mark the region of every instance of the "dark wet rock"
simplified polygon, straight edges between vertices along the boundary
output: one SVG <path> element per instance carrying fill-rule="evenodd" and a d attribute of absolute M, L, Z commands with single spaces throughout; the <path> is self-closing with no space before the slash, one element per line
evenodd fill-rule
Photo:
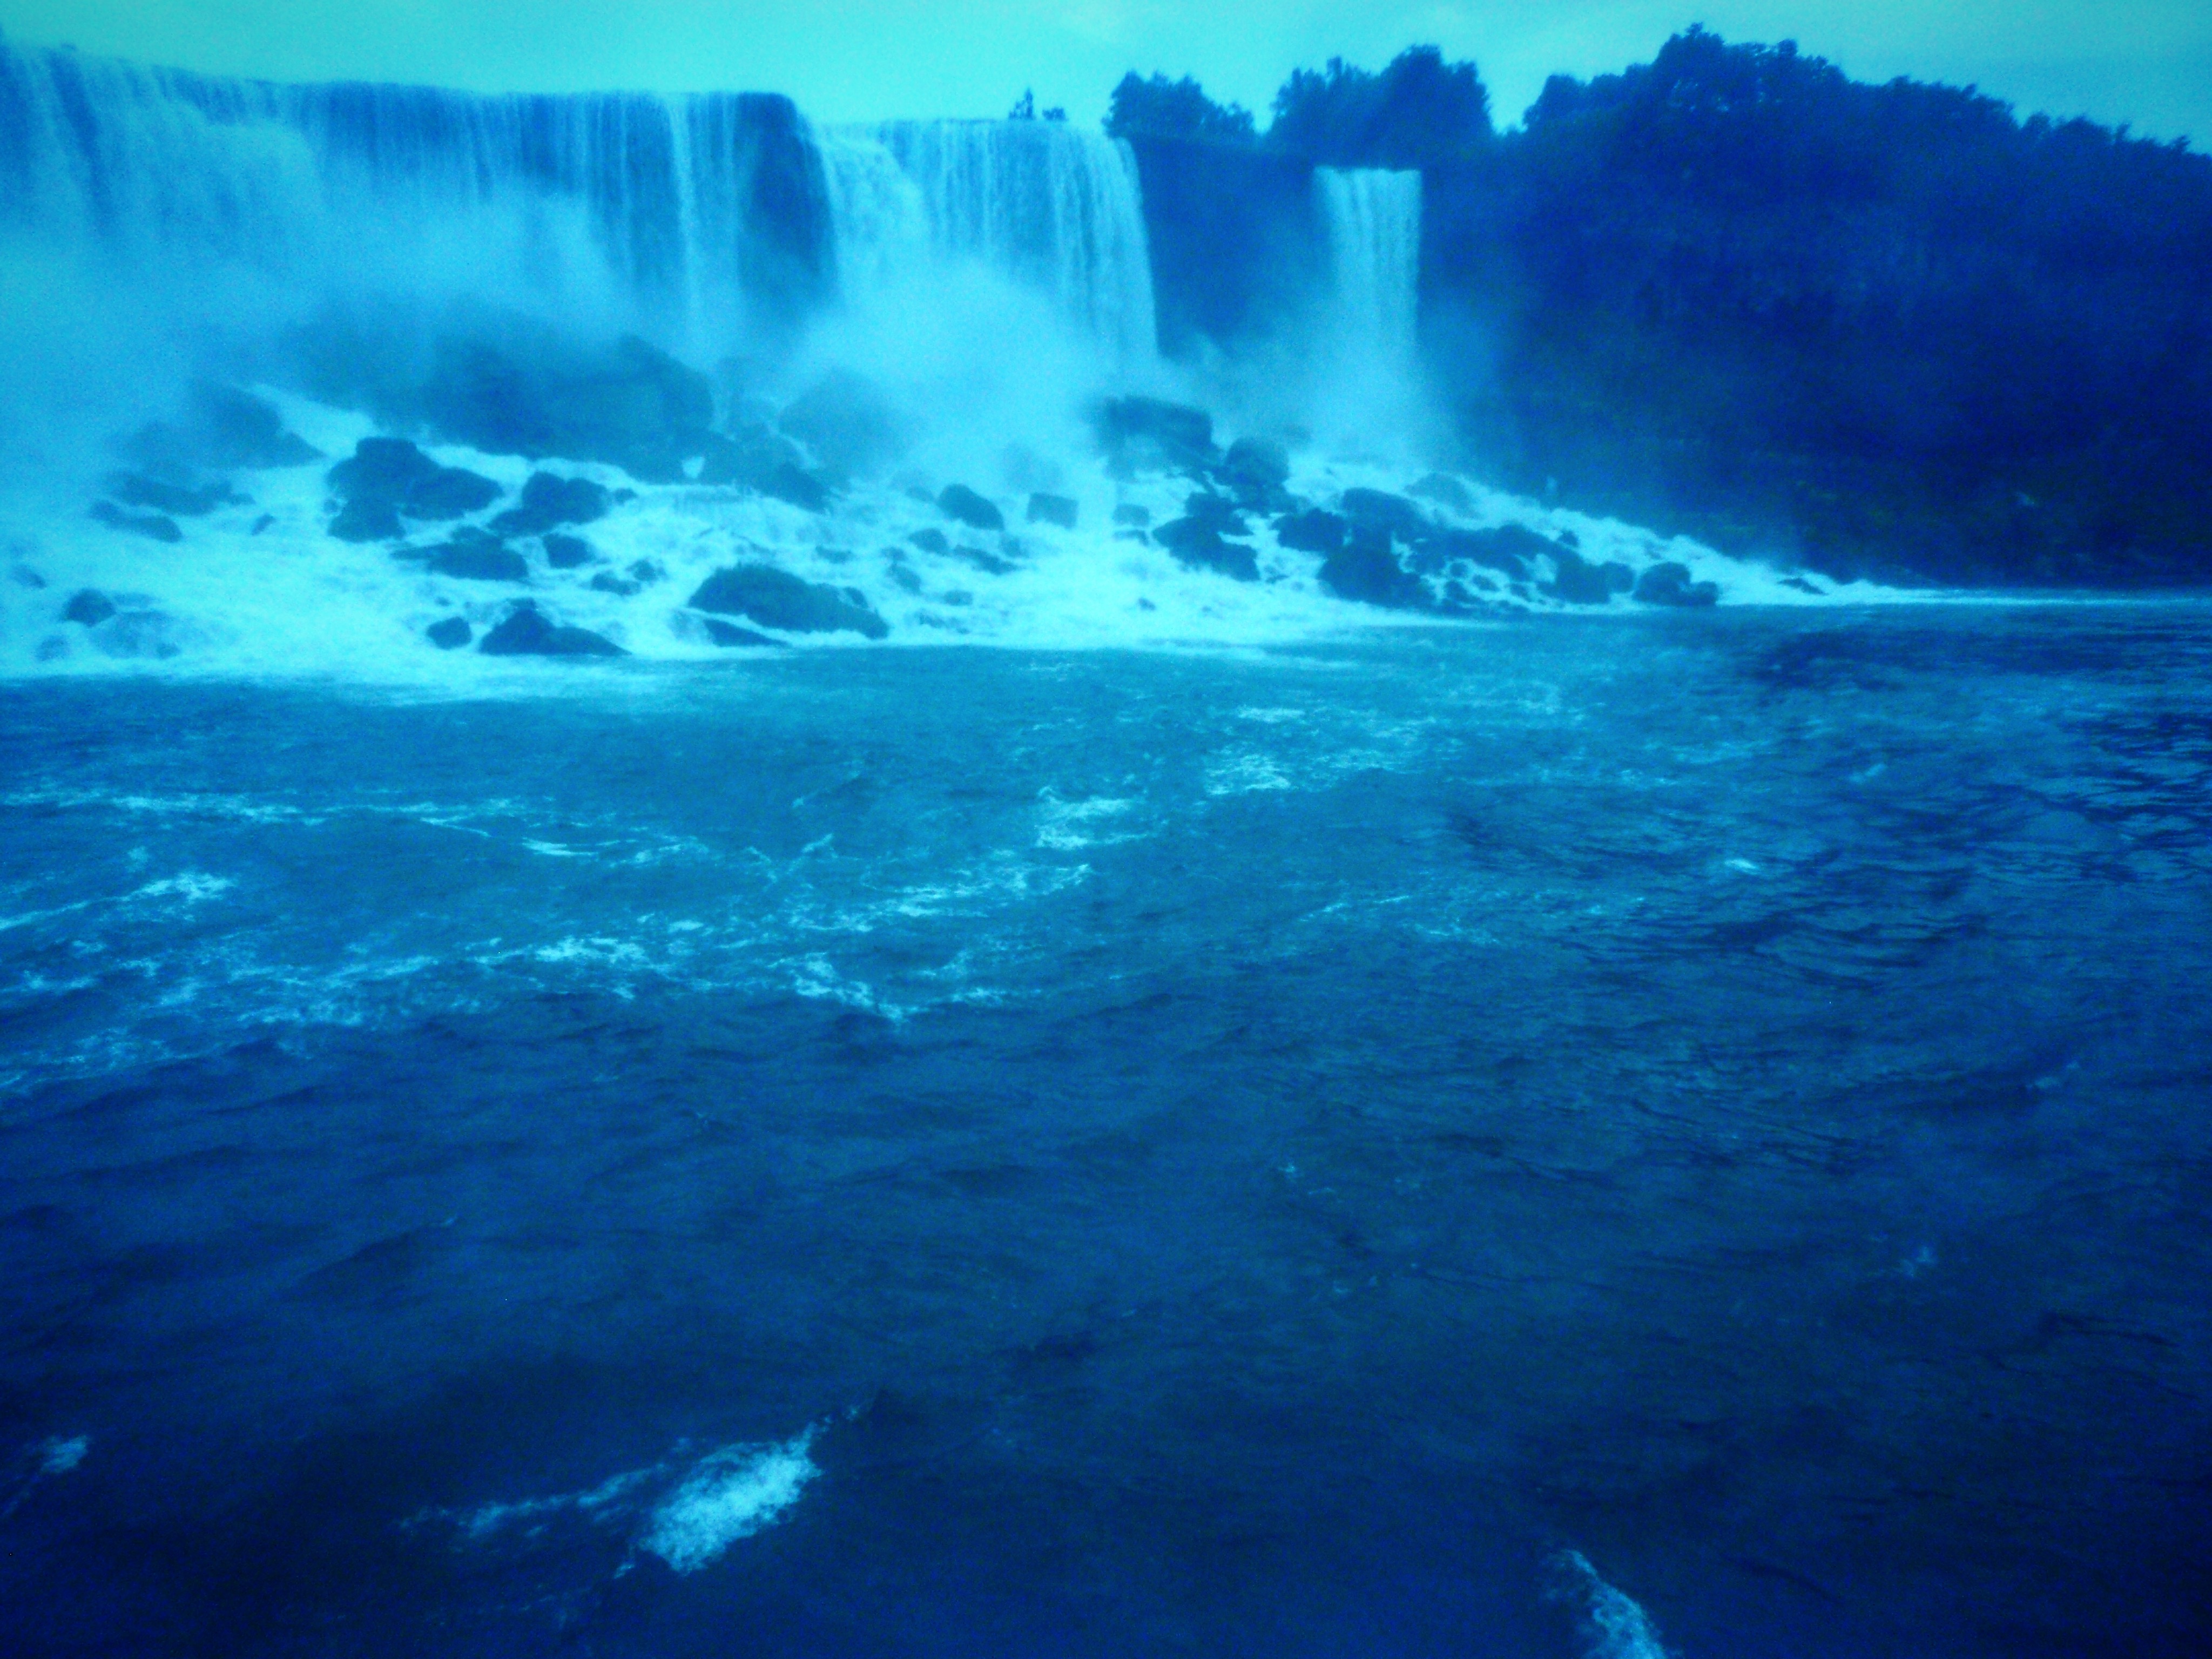
<path fill-rule="evenodd" d="M 547 533 L 542 540 L 549 565 L 555 568 L 574 568 L 591 563 L 597 556 L 590 544 L 580 538 L 560 533 Z"/>
<path fill-rule="evenodd" d="M 274 515 L 264 513 L 256 520 L 250 532 L 252 536 L 258 537 L 272 526 L 276 521 Z"/>
<path fill-rule="evenodd" d="M 979 548 L 962 544 L 951 550 L 953 556 L 988 574 L 1003 574 L 1010 573 L 1019 568 L 1014 562 Z"/>
<path fill-rule="evenodd" d="M 1428 540 L 1424 550 L 1425 562 L 1439 568 L 1457 560 L 1498 571 L 1516 580 L 1528 579 L 1531 559 L 1556 553 L 1559 546 L 1532 530 L 1516 523 L 1480 531 L 1441 530 Z"/>
<path fill-rule="evenodd" d="M 117 607 L 106 595 L 97 590 L 83 589 L 73 595 L 62 611 L 62 621 L 94 628 L 117 614 Z"/>
<path fill-rule="evenodd" d="M 805 444 L 820 463 L 847 475 L 870 475 L 894 464 L 908 446 L 907 425 L 890 399 L 874 383 L 849 370 L 836 369 L 824 375 L 782 410 L 776 420 L 782 431 Z"/>
<path fill-rule="evenodd" d="M 165 614 L 153 610 L 120 610 L 101 627 L 94 639 L 99 649 L 110 657 L 173 659 L 181 653 L 173 637 L 173 620 Z"/>
<path fill-rule="evenodd" d="M 1073 531 L 1077 527 L 1080 505 L 1075 499 L 1044 492 L 1036 492 L 1030 496 L 1025 521 L 1030 524 L 1047 523 Z"/>
<path fill-rule="evenodd" d="M 413 487 L 435 476 L 440 465 L 410 441 L 387 436 L 372 436 L 360 441 L 353 455 L 335 464 L 326 474 L 326 481 L 333 491 L 346 500 L 380 500 L 397 504 Z"/>
<path fill-rule="evenodd" d="M 854 631 L 872 640 L 885 637 L 890 629 L 859 590 L 810 583 L 773 566 L 746 563 L 720 571 L 708 577 L 690 599 L 692 609 L 744 617 L 759 625 L 787 632 Z"/>
<path fill-rule="evenodd" d="M 1634 585 L 1633 598 L 1644 604 L 1680 608 L 1704 608 L 1717 605 L 1721 595 L 1717 584 L 1711 581 L 1694 581 L 1687 567 L 1672 561 L 1657 563 L 1644 571 Z"/>
<path fill-rule="evenodd" d="M 1423 610 L 1432 608 L 1428 591 L 1422 582 L 1402 568 L 1394 552 L 1391 535 L 1386 526 L 1372 522 L 1354 523 L 1344 545 L 1328 556 L 1318 574 L 1322 585 L 1340 597 L 1391 609 Z"/>
<path fill-rule="evenodd" d="M 893 584 L 909 594 L 919 596 L 924 592 L 924 585 L 919 574 L 908 567 L 902 565 L 893 565 L 887 573 Z"/>
<path fill-rule="evenodd" d="M 1113 514 L 1113 522 L 1118 526 L 1148 529 L 1152 523 L 1152 514 L 1149 508 L 1140 505 L 1123 504 L 1116 507 Z"/>
<path fill-rule="evenodd" d="M 66 639 L 58 635 L 49 635 L 40 641 L 34 652 L 35 660 L 43 664 L 65 659 L 70 653 L 70 645 Z"/>
<path fill-rule="evenodd" d="M 833 564 L 842 565 L 852 562 L 854 556 L 851 550 L 829 546 L 820 546 L 816 549 L 817 556 L 823 561 Z"/>
<path fill-rule="evenodd" d="M 909 534 L 908 541 L 920 550 L 934 555 L 942 556 L 948 554 L 951 547 L 949 540 L 942 532 L 933 527 L 927 527 Z"/>
<path fill-rule="evenodd" d="M 502 655 L 525 654 L 561 657 L 615 657 L 627 654 L 618 645 L 590 630 L 553 623 L 529 601 L 522 601 L 484 637 L 478 648 L 484 654 Z"/>
<path fill-rule="evenodd" d="M 19 586 L 39 591 L 47 586 L 46 580 L 35 570 L 25 565 L 18 564 L 10 568 L 9 574 L 10 580 Z"/>
<path fill-rule="evenodd" d="M 443 520 L 461 518 L 486 508 L 497 501 L 503 491 L 495 481 L 462 468 L 439 467 L 409 489 L 399 503 L 399 510 L 404 517 L 423 520 Z"/>
<path fill-rule="evenodd" d="M 1187 497 L 1184 505 L 1184 518 L 1209 526 L 1224 536 L 1243 537 L 1251 534 L 1249 525 L 1239 511 L 1237 503 L 1230 498 L 1208 491 L 1197 491 Z"/>
<path fill-rule="evenodd" d="M 393 425 L 495 453 L 612 464 L 653 482 L 678 482 L 685 459 L 697 456 L 713 419 L 713 391 L 707 378 L 635 337 L 608 343 L 589 340 L 519 316 L 477 308 L 432 317 L 400 307 L 329 313 L 293 333 L 288 343 L 297 368 L 319 395 L 370 410 Z"/>
<path fill-rule="evenodd" d="M 521 554 L 499 543 L 456 542 L 432 554 L 426 567 L 433 574 L 465 580 L 523 582 L 529 579 L 528 563 Z"/>
<path fill-rule="evenodd" d="M 1232 442 L 1218 470 L 1222 480 L 1236 489 L 1267 492 L 1280 489 L 1287 483 L 1291 470 L 1288 454 L 1283 446 L 1267 439 L 1247 436 Z"/>
<path fill-rule="evenodd" d="M 1205 410 L 1148 398 L 1131 397 L 1105 400 L 1093 415 L 1093 429 L 1111 470 L 1122 477 L 1142 471 L 1203 472 L 1218 464 L 1219 453 L 1212 436 L 1212 417 Z"/>
<path fill-rule="evenodd" d="M 641 591 L 641 584 L 611 572 L 600 572 L 593 576 L 588 585 L 592 590 L 623 598 L 632 597 Z"/>
<path fill-rule="evenodd" d="M 714 617 L 700 618 L 710 640 L 719 647 L 761 647 L 782 648 L 785 642 Z"/>
<path fill-rule="evenodd" d="M 398 519 L 396 507 L 388 501 L 364 499 L 346 502 L 329 526 L 330 534 L 339 540 L 357 543 L 396 539 L 406 533 Z"/>
<path fill-rule="evenodd" d="M 276 468 L 302 465 L 319 458 L 319 453 L 285 428 L 279 411 L 270 403 L 236 388 L 202 383 L 191 387 L 185 410 L 175 420 L 149 424 L 115 447 L 130 460 L 154 473 L 179 480 L 200 471 Z"/>
<path fill-rule="evenodd" d="M 970 488 L 957 483 L 946 486 L 939 494 L 936 505 L 945 515 L 975 529 L 995 532 L 1005 529 L 1003 513 L 996 505 Z"/>
<path fill-rule="evenodd" d="M 1437 472 L 1426 475 L 1409 487 L 1407 493 L 1409 496 L 1437 504 L 1462 517 L 1472 516 L 1476 510 L 1474 494 L 1463 480 L 1451 475 Z"/>
<path fill-rule="evenodd" d="M 110 501 L 96 502 L 90 511 L 91 519 L 108 527 L 167 544 L 176 544 L 183 541 L 183 532 L 173 520 L 159 514 L 136 514 L 125 512 Z"/>
<path fill-rule="evenodd" d="M 117 474 L 108 480 L 108 494 L 124 507 L 140 508 L 175 517 L 198 517 L 245 499 L 235 495 L 227 482 L 219 481 L 197 486 L 172 483 L 139 474 Z"/>
<path fill-rule="evenodd" d="M 1397 538 L 1410 542 L 1425 538 L 1434 526 L 1418 503 L 1401 495 L 1357 487 L 1343 492 L 1339 508 L 1345 517 L 1356 524 L 1374 525 L 1387 530 Z"/>
<path fill-rule="evenodd" d="M 1794 591 L 1816 596 L 1824 594 L 1826 591 L 1810 580 L 1800 575 L 1790 575 L 1782 579 L 1780 585 Z"/>
<path fill-rule="evenodd" d="M 747 422 L 728 434 L 709 434 L 704 441 L 698 483 L 714 485 L 735 485 L 756 489 L 781 468 L 804 469 L 806 457 L 797 443 L 761 424 Z"/>
<path fill-rule="evenodd" d="M 1259 575 L 1255 556 L 1249 545 L 1224 539 L 1218 526 L 1200 520 L 1186 517 L 1170 522 L 1153 532 L 1154 538 L 1187 567 L 1215 570 L 1239 580 L 1257 581 Z"/>
<path fill-rule="evenodd" d="M 761 493 L 815 514 L 827 513 L 833 499 L 829 484 L 817 476 L 796 466 L 782 465 L 776 467 L 756 486 Z"/>
<path fill-rule="evenodd" d="M 1337 514 L 1318 507 L 1285 516 L 1277 520 L 1274 526 L 1279 543 L 1285 548 L 1327 555 L 1335 553 L 1344 545 L 1347 529 L 1346 520 Z"/>
<path fill-rule="evenodd" d="M 651 586 L 666 580 L 666 571 L 657 561 L 641 558 L 632 562 L 628 568 L 628 574 L 631 579 L 643 586 Z"/>
<path fill-rule="evenodd" d="M 490 523 L 491 531 L 503 536 L 540 534 L 568 526 L 589 524 L 605 517 L 610 507 L 609 493 L 604 486 L 587 479 L 536 472 L 526 482 L 517 507 L 495 517 Z"/>
<path fill-rule="evenodd" d="M 1616 589 L 1607 568 L 1591 563 L 1572 550 L 1554 544 L 1550 551 L 1557 574 L 1547 590 L 1553 597 L 1575 605 L 1603 605 L 1608 603 Z"/>
<path fill-rule="evenodd" d="M 473 639 L 473 631 L 468 621 L 459 617 L 449 617 L 432 624 L 426 629 L 426 638 L 441 650 L 455 650 L 469 645 Z"/>

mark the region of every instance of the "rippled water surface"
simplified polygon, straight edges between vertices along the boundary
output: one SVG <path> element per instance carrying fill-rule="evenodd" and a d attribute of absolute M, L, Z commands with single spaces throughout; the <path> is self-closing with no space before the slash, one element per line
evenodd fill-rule
<path fill-rule="evenodd" d="M 1239 655 L 847 651 L 742 665 L 585 667 L 498 702 L 161 678 L 0 685 L 0 1602 L 25 1653 L 2197 1655 L 2212 1645 L 2212 611 L 2163 606 L 1751 613 L 1530 623 Z"/>

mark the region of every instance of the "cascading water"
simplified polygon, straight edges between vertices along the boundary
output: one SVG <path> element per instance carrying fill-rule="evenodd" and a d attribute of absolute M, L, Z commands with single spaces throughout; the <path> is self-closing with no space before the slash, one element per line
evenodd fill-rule
<path fill-rule="evenodd" d="M 19 228 L 107 253 L 127 267 L 173 277 L 197 266 L 240 264 L 312 293 L 345 287 L 453 289 L 570 313 L 588 310 L 701 353 L 728 348 L 763 325 L 785 322 L 828 292 L 830 253 L 826 194 L 811 134 L 788 100 L 760 94 L 670 99 L 635 94 L 485 97 L 423 88 L 358 84 L 301 86 L 223 81 L 0 43 L 0 210 Z"/>
<path fill-rule="evenodd" d="M 918 197 L 927 245 L 939 259 L 973 260 L 1048 296 L 1065 321 L 1118 364 L 1127 368 L 1149 363 L 1158 349 L 1152 281 L 1133 156 L 1126 144 L 1056 121 L 900 121 L 834 135 L 845 161 L 831 162 L 831 173 L 847 179 L 846 207 L 839 216 L 841 269 L 870 270 L 902 255 L 915 236 L 911 212 L 876 157 L 888 156 Z"/>
<path fill-rule="evenodd" d="M 1329 252 L 1334 287 L 1335 328 L 1344 353 L 1396 370 L 1411 363 L 1414 354 L 1422 198 L 1420 173 L 1411 171 L 1320 168 L 1316 176 Z"/>

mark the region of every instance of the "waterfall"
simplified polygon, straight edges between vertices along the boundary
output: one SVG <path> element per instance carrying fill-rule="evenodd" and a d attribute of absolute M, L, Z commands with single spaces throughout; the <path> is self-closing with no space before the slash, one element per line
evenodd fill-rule
<path fill-rule="evenodd" d="M 840 269 L 866 271 L 902 257 L 917 232 L 907 201 L 919 201 L 921 234 L 936 258 L 975 261 L 1047 296 L 1072 326 L 1124 366 L 1149 362 L 1157 347 L 1151 275 L 1133 156 L 1126 144 L 1056 121 L 901 121 L 834 135 L 845 160 L 830 164 L 848 195 L 839 227 Z M 902 187 L 887 178 L 878 157 L 888 158 L 905 180 Z"/>
<path fill-rule="evenodd" d="M 1377 364 L 1395 368 L 1410 363 L 1414 352 L 1420 236 L 1421 175 L 1414 171 L 1317 169 L 1316 173 L 1334 281 L 1334 319 L 1346 356 L 1363 356 Z"/>
<path fill-rule="evenodd" d="M 0 40 L 0 221 L 100 252 L 126 268 L 171 279 L 197 268 L 241 265 L 313 292 L 351 284 L 464 291 L 564 311 L 595 306 L 619 322 L 704 353 L 796 316 L 827 292 L 831 252 L 826 190 L 811 133 L 788 100 L 767 94 L 486 96 L 367 83 L 295 86 L 207 78 L 53 51 L 18 50 Z"/>

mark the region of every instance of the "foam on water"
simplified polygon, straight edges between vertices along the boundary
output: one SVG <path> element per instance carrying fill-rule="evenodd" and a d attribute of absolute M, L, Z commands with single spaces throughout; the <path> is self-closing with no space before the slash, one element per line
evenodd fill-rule
<path fill-rule="evenodd" d="M 1553 1563 L 1559 1580 L 1553 1595 L 1577 1609 L 1585 1659 L 1671 1659 L 1647 1613 L 1632 1598 L 1604 1580 L 1579 1551 L 1563 1551 Z"/>
<path fill-rule="evenodd" d="M 811 1428 L 783 1445 L 726 1445 L 701 1461 L 680 1486 L 655 1510 L 639 1546 L 681 1573 L 695 1572 L 719 1558 L 730 1546 L 779 1522 L 821 1471 L 808 1455 L 814 1434 Z"/>

